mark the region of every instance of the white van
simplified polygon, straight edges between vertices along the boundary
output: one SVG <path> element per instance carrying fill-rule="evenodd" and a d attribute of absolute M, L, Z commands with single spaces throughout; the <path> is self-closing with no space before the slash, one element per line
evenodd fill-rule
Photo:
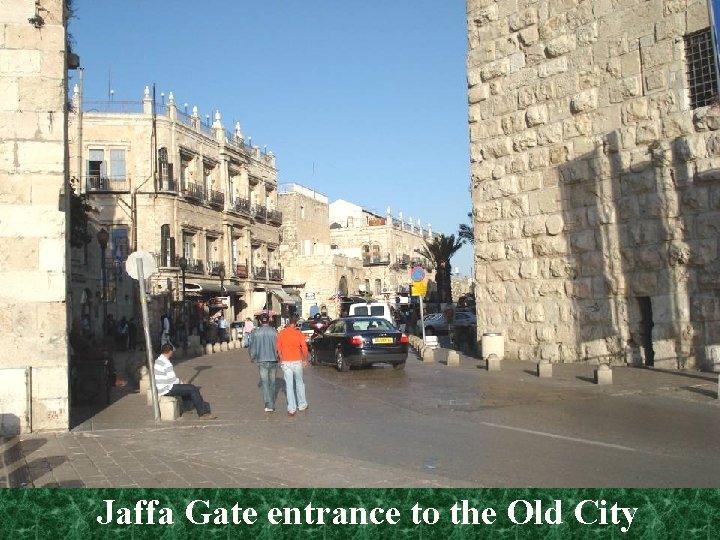
<path fill-rule="evenodd" d="M 375 302 L 371 303 L 359 303 L 351 304 L 349 308 L 349 317 L 358 316 L 370 316 L 384 318 L 393 325 L 395 324 L 390 308 L 387 304 L 379 302 Z"/>

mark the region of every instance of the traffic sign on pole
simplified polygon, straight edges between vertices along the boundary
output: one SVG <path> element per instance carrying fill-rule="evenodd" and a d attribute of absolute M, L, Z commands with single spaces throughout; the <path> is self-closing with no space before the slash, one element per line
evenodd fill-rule
<path fill-rule="evenodd" d="M 411 269 L 410 276 L 412 281 L 418 283 L 416 282 L 421 282 L 425 280 L 426 276 L 425 269 L 419 266 L 416 266 Z"/>

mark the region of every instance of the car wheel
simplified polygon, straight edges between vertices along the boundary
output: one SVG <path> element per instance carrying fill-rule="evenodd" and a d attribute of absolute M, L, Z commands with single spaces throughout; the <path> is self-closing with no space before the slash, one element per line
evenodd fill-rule
<path fill-rule="evenodd" d="M 393 364 L 393 369 L 396 370 L 403 370 L 405 367 L 405 362 L 401 362 L 399 363 Z"/>
<path fill-rule="evenodd" d="M 347 361 L 344 356 L 341 348 L 337 348 L 335 353 L 336 365 L 338 371 L 345 372 L 349 371 L 350 367 L 349 363 Z"/>

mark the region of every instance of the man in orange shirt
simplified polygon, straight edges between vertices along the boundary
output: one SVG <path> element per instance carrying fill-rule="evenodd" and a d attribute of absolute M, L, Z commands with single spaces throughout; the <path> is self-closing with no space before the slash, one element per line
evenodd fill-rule
<path fill-rule="evenodd" d="M 289 416 L 295 416 L 297 410 L 307 411 L 308 407 L 305 394 L 305 387 L 303 377 L 303 367 L 307 366 L 308 350 L 305 340 L 305 336 L 297 329 L 297 316 L 292 315 L 289 320 L 288 324 L 279 334 L 277 340 L 277 349 L 281 363 L 280 366 L 284 375 Z"/>

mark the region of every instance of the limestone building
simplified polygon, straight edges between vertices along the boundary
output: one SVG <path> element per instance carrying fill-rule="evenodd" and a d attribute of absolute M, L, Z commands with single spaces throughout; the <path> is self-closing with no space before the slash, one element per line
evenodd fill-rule
<path fill-rule="evenodd" d="M 329 209 L 331 247 L 335 250 L 349 256 L 361 259 L 365 272 L 361 289 L 380 298 L 381 295 L 391 297 L 408 294 L 410 285 L 409 270 L 414 266 L 423 266 L 431 273 L 431 263 L 418 254 L 415 250 L 424 248 L 426 242 L 432 239 L 432 229 L 429 224 L 423 228 L 419 219 L 415 222 L 410 218 L 405 219 L 401 213 L 395 218 L 388 207 L 386 215 L 379 215 L 350 202 L 340 199 L 330 204 Z"/>
<path fill-rule="evenodd" d="M 294 287 L 302 301 L 302 313 L 306 316 L 315 310 L 325 307 L 332 316 L 339 316 L 339 306 L 335 300 L 337 296 L 356 296 L 368 293 L 371 297 L 393 303 L 399 298 L 404 302 L 408 302 L 409 284 L 409 269 L 416 264 L 430 269 L 429 262 L 416 253 L 432 236 L 430 226 L 424 229 L 410 220 L 406 222 L 401 217 L 393 218 L 389 211 L 383 217 L 342 199 L 330 203 L 326 196 L 297 184 L 282 184 L 280 188 L 279 205 L 283 215 L 281 257 L 285 271 L 286 288 Z"/>
<path fill-rule="evenodd" d="M 251 315 L 273 303 L 272 291 L 282 286 L 283 273 L 277 254 L 282 216 L 277 207 L 277 174 L 274 155 L 248 143 L 237 124 L 232 132 L 225 129 L 218 111 L 212 124 L 200 117 L 196 107 L 188 114 L 187 107 L 179 108 L 171 92 L 166 103 L 154 100 L 148 87 L 138 102 L 83 103 L 79 87 L 73 97 L 74 110 L 69 119 L 71 175 L 81 193 L 85 193 L 96 210 L 94 227 L 108 232 L 104 250 L 94 239 L 85 250 L 73 250 L 73 318 L 89 315 L 94 333 L 101 333 L 104 312 L 120 317 L 138 316 L 136 283 L 127 276 L 124 263 L 129 252 L 140 250 L 154 254 L 158 270 L 150 282 L 154 308 L 181 317 L 183 304 L 193 321 L 203 314 L 224 307 L 228 321 Z"/>
<path fill-rule="evenodd" d="M 468 75 L 478 332 L 502 331 L 508 357 L 558 362 L 589 361 L 634 362 L 660 366 L 709 366 L 706 347 L 720 342 L 720 262 L 717 249 L 720 226 L 720 111 L 717 100 L 717 73 L 707 3 L 664 0 L 498 1 L 468 0 Z"/>
<path fill-rule="evenodd" d="M 69 424 L 67 319 L 66 314 L 66 240 L 68 232 L 65 162 L 66 124 L 65 120 L 66 86 L 66 12 L 63 0 L 44 0 L 41 12 L 33 1 L 9 0 L 0 4 L 0 216 L 0 262 L 0 318 L 2 325 L 0 336 L 0 435 L 14 435 L 20 432 L 48 429 L 67 429 Z"/>

